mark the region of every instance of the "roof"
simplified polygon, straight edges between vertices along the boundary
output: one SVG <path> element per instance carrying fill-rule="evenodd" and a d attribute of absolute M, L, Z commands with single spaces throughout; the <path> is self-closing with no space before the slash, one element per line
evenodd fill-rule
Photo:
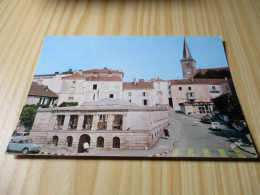
<path fill-rule="evenodd" d="M 123 85 L 123 90 L 127 90 L 132 89 L 132 90 L 147 89 L 154 89 L 153 84 L 150 82 L 136 82 L 136 84 L 135 86 L 133 82 L 124 82 Z"/>
<path fill-rule="evenodd" d="M 195 61 L 192 57 L 188 46 L 186 41 L 184 37 L 183 55 L 182 61 L 183 60 L 194 60 Z"/>
<path fill-rule="evenodd" d="M 50 88 L 49 90 L 47 86 L 41 85 L 40 85 L 36 82 L 32 82 L 28 95 L 31 96 L 49 97 L 58 98 L 57 94 L 50 90 Z"/>
<path fill-rule="evenodd" d="M 182 79 L 178 80 L 170 80 L 172 86 L 173 85 L 178 85 L 193 84 L 217 84 L 228 83 L 229 81 L 230 80 L 220 79 L 192 79 L 194 80 L 188 79 Z"/>
<path fill-rule="evenodd" d="M 109 98 L 103 98 L 105 99 L 96 100 L 98 101 L 91 102 L 84 104 L 80 105 L 86 107 L 94 107 L 92 106 L 97 107 L 95 106 L 102 107 L 142 107 L 136 104 L 131 103 L 127 101 L 117 99 Z"/>
<path fill-rule="evenodd" d="M 85 76 L 80 75 L 82 74 L 76 73 L 68 76 L 62 77 L 65 78 L 85 78 Z"/>
<path fill-rule="evenodd" d="M 114 70 L 105 68 L 103 69 L 95 69 L 84 71 L 82 72 L 85 73 L 118 73 L 122 74 L 124 73 L 117 70 Z"/>
<path fill-rule="evenodd" d="M 122 78 L 119 76 L 112 76 L 110 77 L 106 76 L 102 76 L 100 77 L 86 77 L 86 81 L 122 81 Z"/>
<path fill-rule="evenodd" d="M 217 71 L 226 70 L 230 71 L 229 67 L 223 67 L 221 68 L 215 68 L 201 69 L 197 69 L 195 74 L 193 75 L 195 75 L 199 72 L 204 75 L 208 70 L 212 70 Z"/>

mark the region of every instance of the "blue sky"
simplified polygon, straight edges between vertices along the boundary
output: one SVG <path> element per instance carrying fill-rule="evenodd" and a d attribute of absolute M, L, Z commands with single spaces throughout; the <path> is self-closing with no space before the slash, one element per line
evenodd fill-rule
<path fill-rule="evenodd" d="M 69 69 L 77 70 L 102 69 L 106 67 L 116 70 L 122 70 L 124 73 L 124 81 L 131 81 L 135 78 L 148 80 L 152 78 L 159 77 L 166 80 L 182 78 L 182 73 L 180 60 L 183 54 L 183 45 L 184 37 L 158 36 L 47 36 L 45 38 L 35 74 L 52 74 L 55 72 L 63 72 Z M 185 37 L 193 58 L 197 61 L 197 68 L 203 68 L 226 67 L 228 66 L 223 47 L 222 41 L 220 37 Z"/>

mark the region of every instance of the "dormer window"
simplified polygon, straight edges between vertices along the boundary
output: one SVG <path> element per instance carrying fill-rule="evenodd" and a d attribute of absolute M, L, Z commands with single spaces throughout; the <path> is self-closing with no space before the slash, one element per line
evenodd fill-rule
<path fill-rule="evenodd" d="M 49 87 L 45 88 L 45 90 L 47 93 L 49 89 L 47 88 Z"/>

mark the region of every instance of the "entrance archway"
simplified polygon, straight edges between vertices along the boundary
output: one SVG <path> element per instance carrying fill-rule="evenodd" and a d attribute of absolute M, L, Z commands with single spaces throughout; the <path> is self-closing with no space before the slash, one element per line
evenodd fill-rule
<path fill-rule="evenodd" d="M 83 153 L 83 144 L 86 142 L 88 142 L 89 146 L 90 144 L 91 139 L 89 135 L 85 134 L 84 134 L 80 136 L 79 140 L 78 149 L 78 153 Z"/>

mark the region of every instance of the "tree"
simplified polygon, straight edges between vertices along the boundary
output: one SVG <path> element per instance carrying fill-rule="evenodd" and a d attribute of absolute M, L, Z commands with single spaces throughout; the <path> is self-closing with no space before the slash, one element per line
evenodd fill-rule
<path fill-rule="evenodd" d="M 227 94 L 225 94 L 213 99 L 213 101 L 216 107 L 218 107 L 220 110 L 220 114 L 224 115 L 228 115 L 230 121 L 235 123 L 238 124 L 240 120 L 245 120 L 242 109 L 239 102 L 238 98 L 236 94 L 231 95 Z"/>
<path fill-rule="evenodd" d="M 194 80 L 195 79 L 205 78 L 205 76 L 199 72 L 194 76 Z"/>
<path fill-rule="evenodd" d="M 224 78 L 231 79 L 231 75 L 230 71 L 226 70 L 220 70 L 219 73 L 219 78 L 222 79 L 226 79 Z"/>
<path fill-rule="evenodd" d="M 25 126 L 26 127 L 27 127 L 31 128 L 33 124 L 35 117 L 38 107 L 38 105 L 25 105 L 23 108 L 20 118 L 21 122 L 21 124 Z"/>
<path fill-rule="evenodd" d="M 207 70 L 205 74 L 205 78 L 218 79 L 219 77 L 219 72 L 215 70 Z"/>

